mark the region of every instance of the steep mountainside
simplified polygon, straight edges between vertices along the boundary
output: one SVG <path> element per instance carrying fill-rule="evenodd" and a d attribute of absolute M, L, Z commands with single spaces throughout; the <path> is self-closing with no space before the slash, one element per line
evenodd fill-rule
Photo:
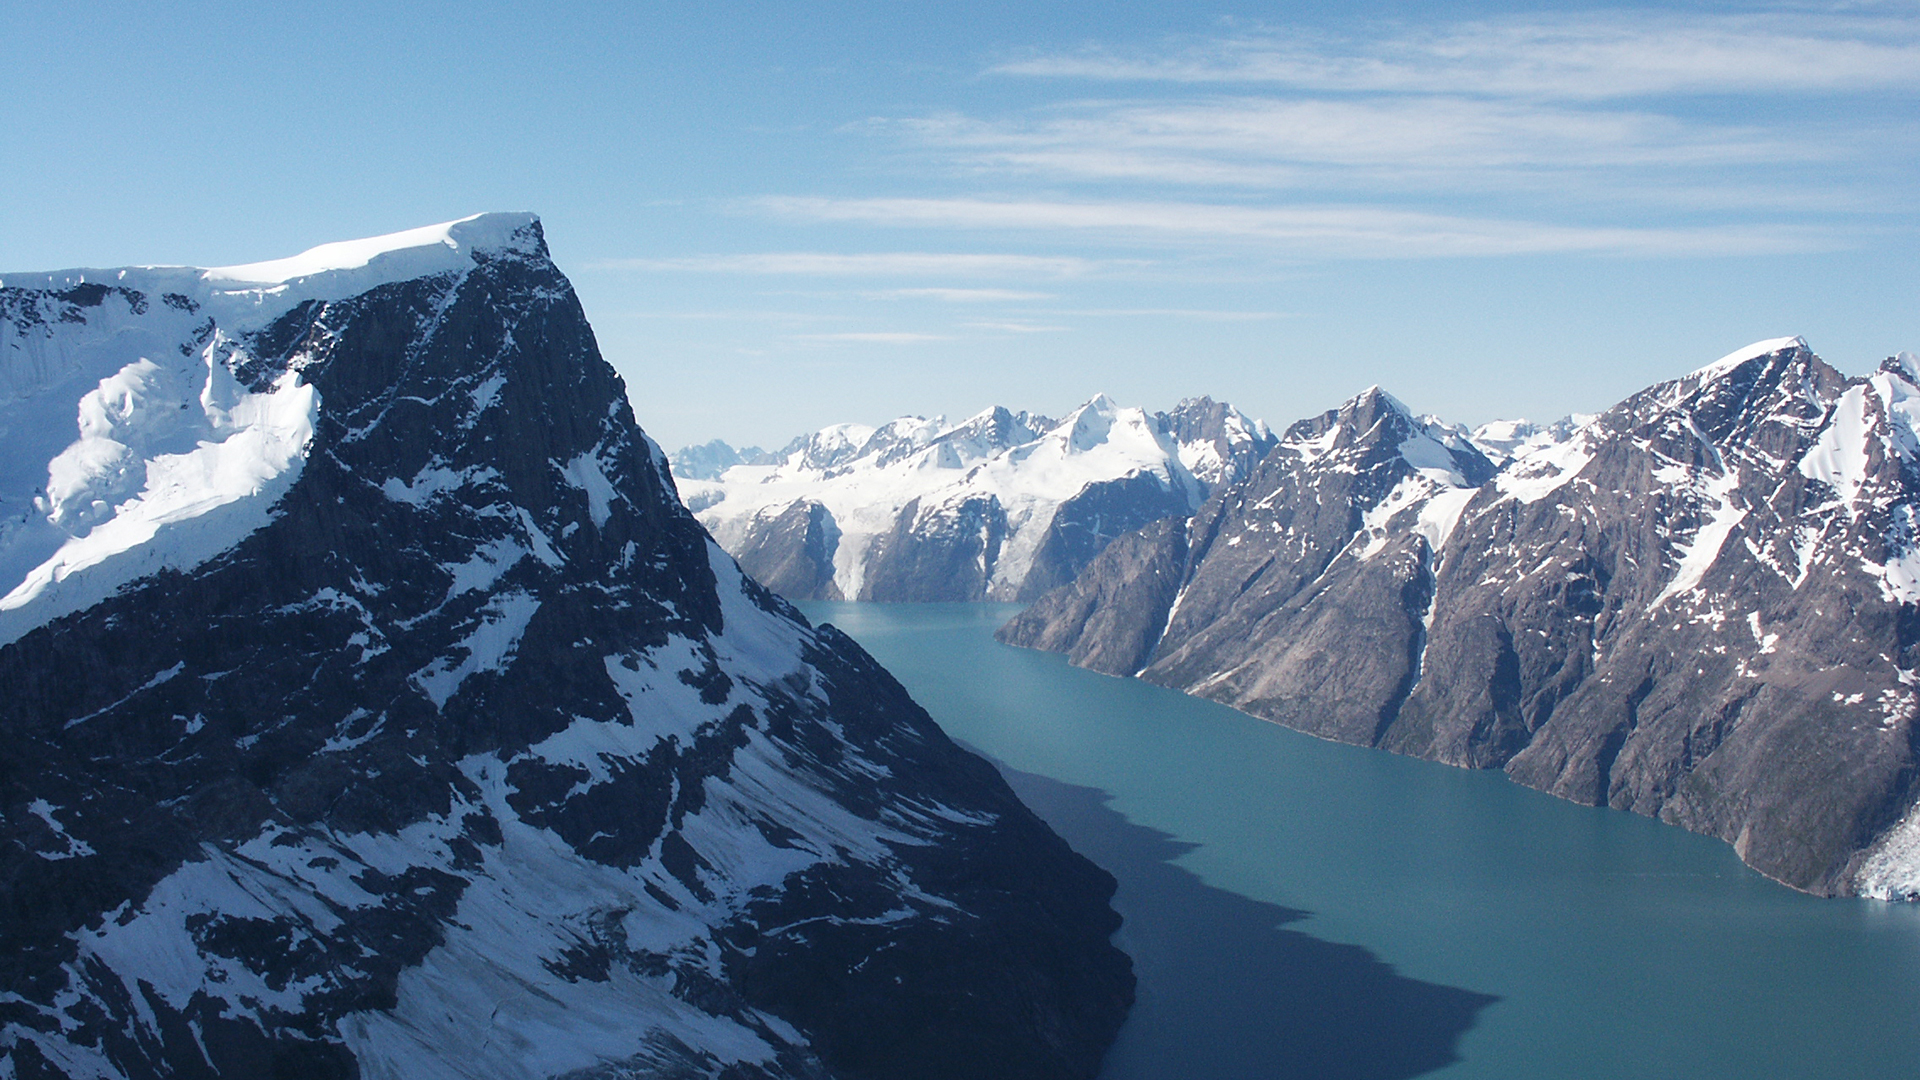
<path fill-rule="evenodd" d="M 1914 519 L 1920 476 L 1920 372 L 1904 353 L 1868 379 L 1847 379 L 1793 338 L 1764 342 L 1636 395 L 1564 437 L 1547 438 L 1477 489 L 1446 492 L 1344 542 L 1338 529 L 1303 533 L 1298 520 L 1379 521 L 1392 501 L 1334 479 L 1286 488 L 1267 480 L 1285 448 L 1244 483 L 1221 493 L 1188 525 L 1169 523 L 1116 542 L 1072 586 L 1044 599 L 1002 631 L 1006 640 L 1069 652 L 1077 662 L 1178 687 L 1317 734 L 1472 767 L 1502 768 L 1519 781 L 1574 800 L 1632 810 L 1727 839 L 1748 863 L 1783 882 L 1820 894 L 1920 895 L 1920 811 L 1915 811 L 1920 568 Z M 1235 511 L 1251 503 L 1285 519 L 1284 526 L 1248 527 Z M 1279 606 L 1264 602 L 1272 580 L 1300 583 Z M 1164 634 L 1144 629 L 1169 612 Z"/>
<path fill-rule="evenodd" d="M 840 424 L 794 441 L 771 464 L 726 467 L 711 481 L 700 481 L 724 455 L 713 443 L 678 453 L 682 494 L 719 541 L 761 582 L 789 597 L 889 601 L 1029 599 L 1072 579 L 1111 539 L 1166 516 L 1190 514 L 1212 489 L 1242 474 L 1274 444 L 1264 425 L 1207 398 L 1186 401 L 1169 414 L 1119 407 L 1102 394 L 1059 421 L 996 407 L 955 426 L 940 419 L 901 418 L 878 429 Z"/>
<path fill-rule="evenodd" d="M 1335 410 L 1295 425 L 1249 477 L 1214 496 L 1190 522 L 1169 521 L 1115 543 L 1071 586 L 1044 598 L 1002 630 L 1002 640 L 1068 652 L 1077 664 L 1193 690 L 1240 708 L 1332 737 L 1370 743 L 1383 715 L 1390 715 L 1409 690 L 1434 589 L 1434 550 L 1444 544 L 1462 505 L 1494 470 L 1479 451 L 1449 428 L 1418 417 L 1375 387 Z M 1289 643 L 1284 656 L 1275 656 L 1276 641 Z"/>
<path fill-rule="evenodd" d="M 1067 850 L 980 760 L 956 748 L 862 650 L 828 626 L 816 628 L 740 572 L 685 510 L 530 215 L 490 215 L 254 266 L 8 276 L 0 290 L 0 499 L 0 591 L 0 808 L 0 1073 L 18 1077 L 1091 1076 L 1132 995 L 1127 960 L 1109 945 L 1111 878 Z"/>

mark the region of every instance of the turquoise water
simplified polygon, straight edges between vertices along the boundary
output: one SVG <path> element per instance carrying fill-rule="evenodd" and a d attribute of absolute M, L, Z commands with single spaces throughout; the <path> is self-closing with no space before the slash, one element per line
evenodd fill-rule
<path fill-rule="evenodd" d="M 1316 740 L 1168 690 L 1071 668 L 1061 657 L 1001 646 L 990 635 L 1017 607 L 1002 605 L 873 605 L 806 603 L 808 617 L 840 626 L 889 668 L 952 736 L 996 759 L 1061 835 L 1117 873 L 1116 905 L 1129 922 L 1116 939 L 1137 958 L 1141 998 L 1102 1074 L 1110 1080 L 1329 1075 L 1468 1078 L 1831 1077 L 1913 1074 L 1920 1066 L 1920 908 L 1803 896 L 1748 871 L 1725 844 L 1626 813 L 1575 806 L 1486 774 Z M 1288 1069 L 1316 1031 L 1335 1042 L 1318 1050 L 1352 1066 Z M 1199 912 L 1231 926 L 1194 936 Z"/>

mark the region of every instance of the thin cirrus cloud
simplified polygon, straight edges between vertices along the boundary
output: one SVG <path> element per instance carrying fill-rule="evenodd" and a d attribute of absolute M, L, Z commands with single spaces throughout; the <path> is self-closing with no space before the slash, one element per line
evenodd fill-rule
<path fill-rule="evenodd" d="M 821 222 L 903 227 L 1101 233 L 1120 240 L 1137 241 L 1146 235 L 1174 241 L 1251 243 L 1268 247 L 1283 255 L 1394 258 L 1578 253 L 1638 256 L 1752 255 L 1827 250 L 1837 243 L 1829 230 L 1814 227 L 1733 225 L 1690 227 L 1584 226 L 1432 213 L 1369 205 L 1251 205 L 1166 201 L 995 200 L 974 198 L 855 198 L 789 197 L 759 199 L 762 209 L 783 217 Z"/>
<path fill-rule="evenodd" d="M 924 287 L 892 288 L 872 295 L 888 299 L 929 300 L 955 304 L 1026 302 L 1056 298 L 1054 293 L 997 288 Z"/>
<path fill-rule="evenodd" d="M 1900 108 L 1920 93 L 1920 19 L 1896 14 L 1667 15 L 1643 12 L 1519 18 L 1419 27 L 1373 23 L 1371 35 L 1251 32 L 1127 52 L 1101 47 L 1028 56 L 988 70 L 1040 85 L 1128 84 L 1124 100 L 1067 99 L 999 117 L 952 112 L 872 123 L 968 173 L 1121 186 L 1147 194 L 1206 187 L 1270 193 L 1274 201 L 1425 204 L 1455 218 L 1461 196 L 1523 197 L 1530 209 L 1503 206 L 1495 216 L 1524 215 L 1555 224 L 1455 219 L 1440 226 L 1384 211 L 1358 230 L 1352 219 L 1331 232 L 1307 220 L 1330 212 L 1299 205 L 1283 230 L 1293 239 L 1347 237 L 1326 247 L 1374 247 L 1382 229 L 1396 221 L 1409 229 L 1393 247 L 1404 253 L 1451 249 L 1733 253 L 1846 246 L 1846 223 L 1769 228 L 1759 217 L 1793 214 L 1885 215 L 1911 206 L 1911 185 L 1887 165 L 1920 154 L 1920 111 Z M 1746 215 L 1747 227 L 1711 229 L 1579 228 L 1571 222 L 1663 208 L 1685 214 Z M 1191 207 L 1156 216 L 1194 218 Z"/>
<path fill-rule="evenodd" d="M 791 335 L 789 340 L 798 342 L 824 344 L 839 343 L 857 344 L 910 345 L 937 341 L 952 340 L 949 336 L 916 332 L 865 331 L 855 332 L 801 334 Z"/>
<path fill-rule="evenodd" d="M 974 321 L 960 324 L 967 328 L 1018 334 L 1033 334 L 1066 332 L 1071 329 L 1067 326 L 1008 321 Z"/>
<path fill-rule="evenodd" d="M 966 276 L 1065 278 L 1084 276 L 1114 265 L 1113 261 L 1070 256 L 980 253 L 907 252 L 835 253 L 807 252 L 778 252 L 684 257 L 603 260 L 592 265 L 592 269 L 837 277 Z"/>
<path fill-rule="evenodd" d="M 989 121 L 951 115 L 906 121 L 900 127 L 923 144 L 951 151 L 970 164 L 1085 179 L 1126 179 L 1181 184 L 1292 187 L 1351 182 L 1364 173 L 1375 187 L 1485 186 L 1489 173 L 1559 183 L 1572 170 L 1721 168 L 1766 163 L 1806 154 L 1808 144 L 1751 127 L 1703 127 L 1645 111 L 1600 111 L 1458 97 L 1321 100 L 1238 97 L 1166 103 L 1082 103 L 1057 109 L 1045 117 Z"/>
<path fill-rule="evenodd" d="M 1120 81 L 1167 81 L 1183 83 L 1262 83 L 1314 91 L 1472 94 L 1586 100 L 1665 94 L 1853 92 L 1920 88 L 1920 33 L 1913 19 L 1896 14 L 1802 13 L 1698 15 L 1612 12 L 1482 21 L 1404 30 L 1363 38 L 1255 32 L 1197 43 L 1169 51 L 1124 53 L 1103 49 L 1037 54 L 995 66 L 1000 74 Z"/>

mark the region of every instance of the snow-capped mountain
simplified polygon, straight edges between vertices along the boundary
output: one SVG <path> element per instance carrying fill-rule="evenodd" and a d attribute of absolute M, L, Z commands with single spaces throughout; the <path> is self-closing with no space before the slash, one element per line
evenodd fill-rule
<path fill-rule="evenodd" d="M 815 627 L 743 574 L 684 508 L 531 215 L 488 215 L 252 266 L 7 274 L 0 291 L 0 727 L 0 1074 L 23 1077 L 1091 1076 L 1132 995 L 1128 961 L 1110 945 L 1112 879 L 1070 851 L 1016 800 L 990 766 L 957 748 L 867 655 L 832 627 Z"/>
<path fill-rule="evenodd" d="M 1404 663 L 1421 630 L 1433 592 L 1434 553 L 1445 545 L 1464 504 L 1495 469 L 1474 446 L 1450 427 L 1416 415 L 1376 386 L 1323 415 L 1296 423 L 1249 476 L 1219 491 L 1189 522 L 1165 522 L 1115 542 L 1072 585 L 1045 596 L 1001 631 L 1003 641 L 1066 652 L 1080 665 L 1201 691 L 1211 697 L 1330 737 L 1358 737 L 1346 712 L 1324 709 L 1325 697 L 1354 698 L 1354 715 L 1376 714 L 1405 688 L 1382 673 Z M 1271 662 L 1276 639 L 1295 645 L 1281 666 Z"/>
<path fill-rule="evenodd" d="M 759 465 L 776 464 L 783 456 L 754 447 L 747 447 L 737 450 L 721 440 L 713 440 L 705 444 L 686 447 L 674 453 L 670 459 L 670 469 L 674 476 L 691 479 L 716 480 L 728 469 L 737 465 Z"/>
<path fill-rule="evenodd" d="M 1157 519 L 1191 514 L 1211 489 L 1246 472 L 1275 442 L 1264 425 L 1207 398 L 1186 401 L 1170 413 L 1149 414 L 1099 395 L 1058 421 L 996 407 L 957 424 L 908 416 L 877 428 L 840 424 L 793 441 L 772 464 L 733 466 L 709 482 L 689 475 L 704 463 L 693 447 L 682 453 L 681 493 L 720 543 L 758 580 L 789 597 L 891 601 L 1028 599 L 1069 580 L 1113 538 Z"/>
<path fill-rule="evenodd" d="M 1545 425 L 1531 423 L 1523 419 L 1493 421 L 1462 433 L 1491 461 L 1502 466 L 1516 458 L 1563 443 L 1571 439 L 1577 430 L 1595 419 L 1595 414 L 1573 414 Z"/>
<path fill-rule="evenodd" d="M 1317 734 L 1472 767 L 1502 768 L 1517 781 L 1579 801 L 1631 810 L 1726 839 L 1750 866 L 1813 893 L 1920 897 L 1919 649 L 1920 601 L 1920 369 L 1903 353 L 1869 378 L 1846 378 L 1793 338 L 1759 342 L 1684 377 L 1646 389 L 1589 422 L 1550 435 L 1476 488 L 1442 488 L 1389 514 L 1396 500 L 1315 470 L 1303 453 L 1274 455 L 1300 478 L 1276 485 L 1268 468 L 1217 494 L 1187 528 L 1149 530 L 1114 543 L 1072 587 L 1045 598 L 1004 630 L 1006 640 L 1069 652 L 1080 664 L 1139 674 Z"/>

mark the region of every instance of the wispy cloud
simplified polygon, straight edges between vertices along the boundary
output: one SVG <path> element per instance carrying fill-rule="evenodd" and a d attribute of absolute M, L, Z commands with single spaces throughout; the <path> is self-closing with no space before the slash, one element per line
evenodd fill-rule
<path fill-rule="evenodd" d="M 1167 201 L 1085 201 L 887 198 L 852 199 L 778 197 L 761 200 L 767 211 L 813 221 L 895 226 L 1042 231 L 1102 232 L 1136 240 L 1148 235 L 1158 238 L 1259 243 L 1291 255 L 1370 257 L 1484 256 L 1557 253 L 1636 255 L 1751 255 L 1831 249 L 1839 243 L 1829 231 L 1810 227 L 1737 225 L 1694 227 L 1586 226 L 1439 214 L 1368 205 L 1293 205 L 1265 206 Z"/>
<path fill-rule="evenodd" d="M 1215 322 L 1235 322 L 1264 321 L 1297 317 L 1294 313 L 1283 312 L 1218 310 L 1181 308 L 1138 308 L 1048 309 L 1045 314 L 1091 317 L 1144 317 L 1153 318 L 1166 317 Z"/>
<path fill-rule="evenodd" d="M 990 303 L 1025 302 L 1052 299 L 1056 296 L 1051 293 L 995 288 L 916 287 L 889 289 L 871 295 L 892 299 L 926 299 L 949 303 Z"/>
<path fill-rule="evenodd" d="M 977 321 L 960 324 L 967 328 L 1019 334 L 1052 333 L 1069 331 L 1070 327 L 1055 325 L 1046 325 L 1023 322 L 1001 321 Z"/>
<path fill-rule="evenodd" d="M 922 252 L 839 253 L 804 252 L 782 252 L 666 258 L 644 258 L 604 260 L 589 264 L 591 269 L 840 277 L 963 276 L 1016 276 L 1071 279 L 1111 266 L 1110 262 L 1074 256 Z"/>
<path fill-rule="evenodd" d="M 1752 127 L 1704 126 L 1645 111 L 1602 111 L 1464 97 L 1395 97 L 1383 99 L 1284 99 L 1240 96 L 1199 101 L 1160 103 L 1081 103 L 1040 116 L 987 121 L 951 115 L 913 120 L 900 125 L 921 143 L 953 151 L 970 164 L 1074 178 L 1285 188 L 1368 177 L 1370 185 L 1403 189 L 1436 185 L 1484 187 L 1489 172 L 1558 179 L 1573 170 L 1726 167 L 1805 157 L 1809 144 Z"/>
<path fill-rule="evenodd" d="M 1033 55 L 995 67 L 1002 74 L 1122 81 L 1168 81 L 1186 83 L 1265 83 L 1315 91 L 1448 93 L 1570 99 L 1598 99 L 1681 93 L 1759 94 L 1920 88 L 1920 32 L 1914 19 L 1896 14 L 1792 13 L 1741 15 L 1665 15 L 1647 12 L 1615 12 L 1481 21 L 1437 27 L 1399 29 L 1366 38 L 1249 33 L 1157 52 L 1098 49 Z"/>
<path fill-rule="evenodd" d="M 996 177 L 994 197 L 767 199 L 761 206 L 784 216 L 818 221 L 1052 233 L 1097 231 L 1140 243 L 1254 241 L 1303 257 L 1413 257 L 1558 253 L 1654 256 L 1735 255 L 1832 250 L 1857 242 L 1865 222 L 1913 212 L 1914 183 L 1890 164 L 1920 155 L 1920 19 L 1912 5 L 1868 10 L 1731 15 L 1593 13 L 1424 25 L 1374 23 L 1346 36 L 1259 30 L 1129 52 L 1108 48 L 1033 55 L 992 69 L 1003 75 L 1126 86 L 1124 100 L 1073 99 L 986 117 L 957 111 L 872 124 L 945 161 L 950 179 Z M 1032 199 L 1009 193 L 1036 178 L 1051 189 Z M 1210 188 L 1228 194 L 1197 199 L 1190 193 Z"/>
<path fill-rule="evenodd" d="M 853 343 L 895 345 L 906 345 L 945 340 L 951 340 L 950 336 L 916 332 L 873 331 L 869 332 L 845 332 L 792 335 L 789 340 L 812 343 Z"/>

